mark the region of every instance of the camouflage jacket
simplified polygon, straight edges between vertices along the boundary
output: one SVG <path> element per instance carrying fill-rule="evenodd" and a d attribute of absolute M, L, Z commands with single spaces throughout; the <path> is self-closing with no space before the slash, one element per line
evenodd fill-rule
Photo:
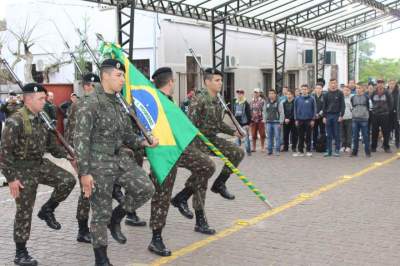
<path fill-rule="evenodd" d="M 33 114 L 28 108 L 24 107 L 6 120 L 1 140 L 1 155 L 0 166 L 9 183 L 15 179 L 14 175 L 15 171 L 20 171 L 25 169 L 39 166 L 45 152 L 50 152 L 54 157 L 61 158 L 66 158 L 67 154 L 63 147 L 57 144 L 55 135 L 48 131 L 44 123 L 39 117 L 40 116 Z M 25 112 L 27 120 L 24 121 L 24 112 Z"/>
<path fill-rule="evenodd" d="M 0 111 L 4 112 L 6 117 L 7 118 L 11 116 L 11 115 L 15 113 L 24 106 L 23 102 L 19 101 L 14 101 L 12 102 L 8 101 L 5 103 L 1 105 Z"/>
<path fill-rule="evenodd" d="M 84 94 L 82 99 L 77 99 L 79 100 L 74 103 L 73 103 L 68 107 L 66 115 L 67 119 L 67 122 L 64 131 L 64 136 L 66 140 L 69 144 L 73 146 L 73 138 L 76 122 L 76 118 L 79 107 L 83 103 L 84 99 L 90 96 L 90 94 Z"/>
<path fill-rule="evenodd" d="M 224 111 L 217 97 L 212 97 L 205 88 L 199 93 L 193 97 L 189 106 L 189 111 L 188 115 L 196 127 L 207 137 L 211 137 L 215 136 L 219 133 L 224 133 L 230 135 L 234 135 L 235 130 L 231 128 L 225 123 L 223 121 L 223 117 Z"/>
<path fill-rule="evenodd" d="M 79 112 L 77 112 L 75 129 L 73 140 L 75 150 L 77 157 L 79 176 L 90 174 L 93 169 L 118 169 L 120 158 L 119 153 L 124 144 L 134 151 L 140 147 L 140 138 L 134 131 L 130 118 L 125 114 L 116 97 L 114 94 L 106 94 L 101 85 L 97 85 L 94 93 L 84 99 L 79 107 Z"/>

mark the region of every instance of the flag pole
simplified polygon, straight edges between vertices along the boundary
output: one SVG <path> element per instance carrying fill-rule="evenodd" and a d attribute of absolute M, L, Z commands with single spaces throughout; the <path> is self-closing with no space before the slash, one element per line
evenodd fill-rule
<path fill-rule="evenodd" d="M 252 182 L 250 182 L 248 178 L 241 173 L 239 169 L 234 166 L 229 160 L 229 159 L 225 157 L 219 149 L 215 146 L 200 132 L 198 132 L 197 135 L 216 156 L 220 158 L 231 171 L 238 176 L 247 187 L 261 200 L 271 209 L 273 208 L 272 204 L 268 201 L 267 197 L 258 189 L 255 186 Z"/>

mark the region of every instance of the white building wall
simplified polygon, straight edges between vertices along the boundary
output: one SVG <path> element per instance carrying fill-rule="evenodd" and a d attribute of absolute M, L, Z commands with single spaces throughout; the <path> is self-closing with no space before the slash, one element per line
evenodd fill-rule
<path fill-rule="evenodd" d="M 80 43 L 74 27 L 83 28 L 83 17 L 89 17 L 89 44 L 94 48 L 99 46 L 94 33 L 99 32 L 108 40 L 113 41 L 117 40 L 115 8 L 99 9 L 98 5 L 76 0 L 62 0 L 43 2 L 14 0 L 7 2 L 6 19 L 9 27 L 16 30 L 24 25 L 25 20 L 20 18 L 29 18 L 30 25 L 37 22 L 37 27 L 34 32 L 34 36 L 37 40 L 32 48 L 33 53 L 37 54 L 35 62 L 39 59 L 43 60 L 45 64 L 49 64 L 55 60 L 48 53 L 69 60 L 66 50 L 61 39 L 52 22 L 54 21 L 72 48 Z M 140 11 L 136 11 L 135 20 L 134 59 L 150 59 L 150 74 L 154 72 L 156 68 L 163 66 L 171 66 L 175 72 L 186 73 L 186 56 L 190 55 L 188 48 L 193 48 L 201 60 L 204 67 L 212 66 L 211 55 L 211 37 L 210 24 L 181 18 Z M 250 92 L 257 87 L 264 88 L 262 70 L 272 70 L 274 66 L 273 34 L 233 27 L 228 27 L 226 42 L 226 55 L 235 56 L 239 63 L 237 68 L 225 70 L 235 74 L 235 88 L 242 88 Z M 302 54 L 304 49 L 314 49 L 315 45 L 313 40 L 289 36 L 287 44 L 286 65 L 286 70 L 298 72 L 297 81 L 297 86 L 307 82 L 307 67 L 302 64 Z M 345 83 L 347 78 L 346 53 L 346 47 L 340 44 L 328 43 L 328 51 L 336 51 L 336 59 L 339 66 L 339 83 Z M 74 66 L 70 64 L 60 67 L 59 71 L 52 74 L 49 82 L 58 83 L 72 83 L 74 79 Z M 16 71 L 19 76 L 23 78 L 23 61 L 17 65 Z M 13 57 L 7 49 L 3 49 L 4 56 L 12 63 Z M 15 47 L 16 43 L 9 33 L 7 46 Z M 331 67 L 327 66 L 324 79 L 329 80 Z M 180 92 L 176 89 L 176 99 L 184 97 L 185 91 Z"/>

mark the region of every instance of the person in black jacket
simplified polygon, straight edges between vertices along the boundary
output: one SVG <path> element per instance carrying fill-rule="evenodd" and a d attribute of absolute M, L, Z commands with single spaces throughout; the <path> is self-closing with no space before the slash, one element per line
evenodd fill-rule
<path fill-rule="evenodd" d="M 245 135 L 244 142 L 245 148 L 247 155 L 251 155 L 250 141 L 249 134 L 249 126 L 251 122 L 251 113 L 250 106 L 245 97 L 244 91 L 243 89 L 239 89 L 235 92 L 237 93 L 237 97 L 235 101 L 234 110 L 234 114 L 236 119 L 246 132 L 246 137 Z M 240 146 L 242 140 L 238 137 L 236 143 Z"/>
<path fill-rule="evenodd" d="M 340 154 L 340 148 L 341 144 L 340 139 L 340 123 L 342 122 L 345 108 L 344 96 L 342 92 L 338 90 L 337 85 L 337 79 L 331 79 L 329 83 L 329 89 L 327 93 L 323 97 L 323 117 L 324 115 L 323 121 L 326 125 L 327 137 L 327 152 L 323 155 L 326 157 L 332 156 L 332 141 L 334 137 L 335 141 L 335 151 L 333 155 L 339 158 Z"/>
<path fill-rule="evenodd" d="M 389 80 L 388 90 L 391 95 L 393 102 L 393 109 L 391 113 L 390 114 L 390 126 L 391 126 L 390 130 L 394 135 L 396 148 L 399 149 L 400 147 L 400 126 L 397 118 L 398 114 L 397 113 L 399 112 L 397 104 L 399 101 L 399 87 L 396 81 L 394 80 Z"/>
<path fill-rule="evenodd" d="M 287 100 L 283 102 L 284 120 L 283 128 L 284 142 L 283 152 L 287 152 L 289 148 L 289 138 L 291 139 L 290 140 L 292 152 L 296 152 L 297 142 L 298 139 L 296 125 L 295 126 L 294 109 L 294 100 L 295 90 L 291 89 L 287 91 Z"/>
<path fill-rule="evenodd" d="M 379 133 L 379 129 L 381 129 L 383 134 L 383 147 L 386 153 L 390 153 L 391 152 L 389 144 L 390 132 L 390 120 L 389 116 L 393 109 L 392 99 L 389 92 L 385 90 L 384 85 L 384 80 L 377 80 L 377 86 L 376 91 L 372 95 L 371 99 L 373 108 L 372 113 L 372 125 L 371 148 L 371 152 L 376 152 Z"/>
<path fill-rule="evenodd" d="M 316 115 L 315 122 L 313 130 L 313 149 L 315 150 L 319 138 L 326 135 L 325 126 L 323 122 L 323 83 L 318 83 L 316 84 L 313 95 L 314 98 L 316 103 Z"/>

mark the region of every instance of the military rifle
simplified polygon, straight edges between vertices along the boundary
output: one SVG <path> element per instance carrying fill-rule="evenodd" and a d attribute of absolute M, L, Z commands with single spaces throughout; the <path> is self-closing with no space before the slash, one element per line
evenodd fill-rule
<path fill-rule="evenodd" d="M 62 135 L 56 128 L 53 124 L 51 120 L 48 116 L 44 111 L 40 111 L 38 116 L 42 119 L 45 124 L 47 129 L 55 134 L 58 138 L 63 146 L 71 157 L 71 158 L 75 158 L 75 154 L 73 149 L 68 143 Z M 10 66 L 6 60 L 0 57 L 0 61 L 6 68 L 9 73 L 21 89 L 22 91 L 23 86 L 22 82 L 15 73 Z"/>
<path fill-rule="evenodd" d="M 232 121 L 236 129 L 240 136 L 244 137 L 248 134 L 246 132 L 241 126 L 230 109 L 229 109 L 227 105 L 223 99 L 220 93 L 218 91 L 217 96 L 217 97 L 220 103 L 224 110 L 228 115 Z M 199 67 L 202 74 L 204 75 L 204 70 L 201 64 L 198 59 L 196 54 L 192 48 L 188 48 L 189 51 L 194 58 Z"/>

